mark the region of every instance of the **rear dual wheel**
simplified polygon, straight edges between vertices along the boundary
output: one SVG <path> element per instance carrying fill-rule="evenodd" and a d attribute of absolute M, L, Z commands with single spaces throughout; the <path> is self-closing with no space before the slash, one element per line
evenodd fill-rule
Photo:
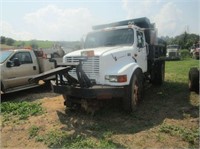
<path fill-rule="evenodd" d="M 189 81 L 188 86 L 189 84 L 189 90 L 192 91 L 196 91 L 194 92 L 199 93 L 199 70 L 196 68 L 194 67 L 190 69 L 189 72 Z"/>
<path fill-rule="evenodd" d="M 165 75 L 165 62 L 163 61 L 157 61 L 159 62 L 155 62 L 153 69 L 151 73 L 151 83 L 154 85 L 162 85 L 164 81 Z"/>

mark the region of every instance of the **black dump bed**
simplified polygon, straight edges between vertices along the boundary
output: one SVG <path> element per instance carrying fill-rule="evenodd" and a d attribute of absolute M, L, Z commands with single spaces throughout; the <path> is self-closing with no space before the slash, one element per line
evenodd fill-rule
<path fill-rule="evenodd" d="M 146 30 L 145 29 L 145 34 L 146 42 L 149 43 L 150 43 L 150 30 L 154 30 L 155 28 L 155 27 L 154 23 L 150 23 L 150 20 L 148 18 L 144 17 L 142 18 L 140 18 L 127 20 L 116 22 L 111 23 L 107 24 L 105 24 L 93 26 L 93 30 L 104 29 L 102 28 L 113 27 L 122 26 L 126 25 L 133 24 L 141 28 L 145 28 Z"/>

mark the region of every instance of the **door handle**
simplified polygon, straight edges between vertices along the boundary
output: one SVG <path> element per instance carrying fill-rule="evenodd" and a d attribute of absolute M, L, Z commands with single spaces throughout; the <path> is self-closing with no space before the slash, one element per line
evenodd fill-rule
<path fill-rule="evenodd" d="M 38 68 L 35 66 L 33 66 L 33 70 L 36 70 Z"/>

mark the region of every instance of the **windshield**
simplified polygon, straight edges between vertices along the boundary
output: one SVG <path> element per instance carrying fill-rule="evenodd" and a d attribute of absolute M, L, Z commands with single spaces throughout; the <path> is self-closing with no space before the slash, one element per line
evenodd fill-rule
<path fill-rule="evenodd" d="M 132 45 L 134 41 L 134 33 L 132 29 L 130 28 L 126 29 L 124 29 L 112 30 L 102 31 L 89 33 L 85 41 L 85 43 L 84 47 L 87 48 L 93 48 L 105 46 L 122 45 Z"/>
<path fill-rule="evenodd" d="M 2 63 L 10 56 L 13 51 L 0 51 L 0 63 Z"/>
<path fill-rule="evenodd" d="M 177 45 L 170 45 L 166 47 L 169 49 L 179 49 L 179 46 Z"/>

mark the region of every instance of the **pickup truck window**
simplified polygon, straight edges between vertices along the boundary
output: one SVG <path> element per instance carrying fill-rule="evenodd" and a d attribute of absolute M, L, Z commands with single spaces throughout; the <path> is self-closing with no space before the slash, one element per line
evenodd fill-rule
<path fill-rule="evenodd" d="M 0 63 L 3 63 L 13 52 L 14 51 L 0 51 Z"/>
<path fill-rule="evenodd" d="M 20 62 L 20 64 L 28 64 L 33 63 L 31 56 L 29 52 L 18 52 L 20 53 L 16 53 L 10 60 L 12 61 L 15 59 L 13 58 L 18 58 Z"/>
<path fill-rule="evenodd" d="M 132 45 L 134 41 L 134 33 L 133 29 L 129 28 L 125 28 L 127 29 L 108 30 L 96 32 L 89 33 L 86 38 L 86 39 L 85 43 L 84 48 L 93 48 L 107 46 L 125 45 Z"/>

